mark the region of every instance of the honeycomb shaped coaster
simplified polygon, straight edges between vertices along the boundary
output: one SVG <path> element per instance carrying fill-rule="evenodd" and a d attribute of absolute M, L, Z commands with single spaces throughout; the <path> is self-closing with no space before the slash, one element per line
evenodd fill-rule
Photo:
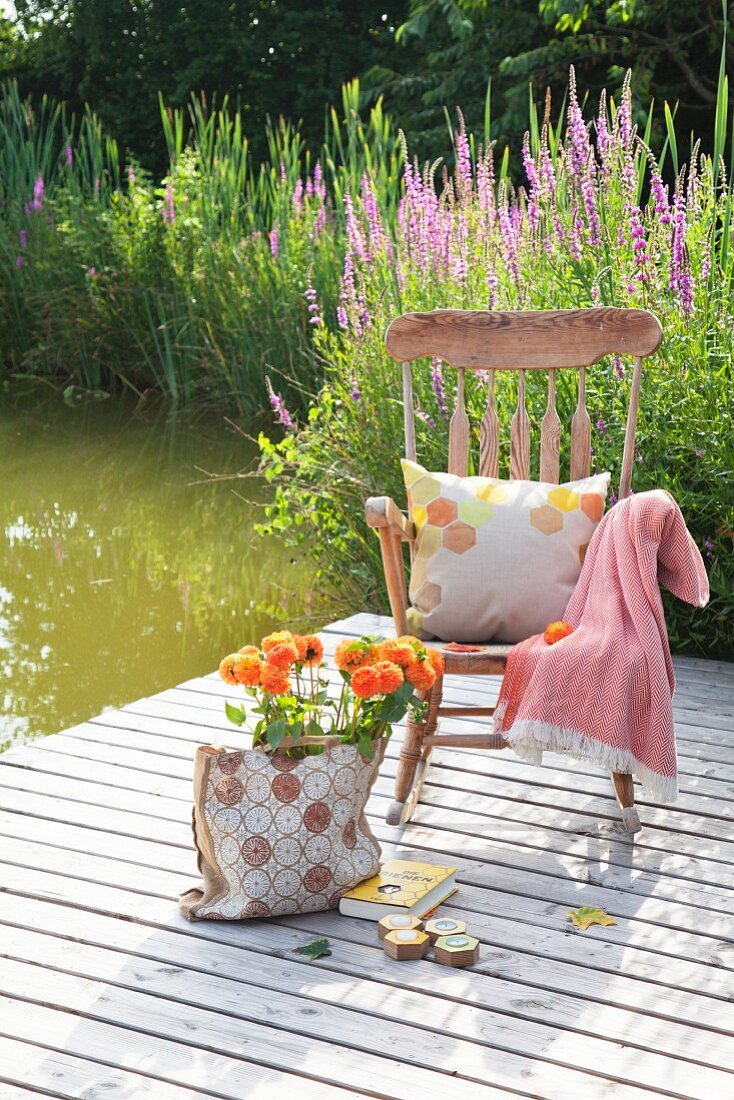
<path fill-rule="evenodd" d="M 446 917 L 439 917 L 429 920 L 425 925 L 424 930 L 429 937 L 433 946 L 439 938 L 451 935 L 464 935 L 467 931 L 467 925 L 464 921 Z"/>
<path fill-rule="evenodd" d="M 463 967 L 475 964 L 479 957 L 479 940 L 464 933 L 438 937 L 434 945 L 434 957 L 436 962 L 451 967 Z"/>
<path fill-rule="evenodd" d="M 409 930 L 422 929 L 422 923 L 418 918 L 405 914 L 393 914 L 383 917 L 378 923 L 378 937 L 383 940 L 390 931 L 405 929 Z"/>
<path fill-rule="evenodd" d="M 383 951 L 391 958 L 398 961 L 404 961 L 421 959 L 426 955 L 430 947 L 429 937 L 419 929 L 406 929 L 393 930 L 387 933 L 383 941 Z"/>

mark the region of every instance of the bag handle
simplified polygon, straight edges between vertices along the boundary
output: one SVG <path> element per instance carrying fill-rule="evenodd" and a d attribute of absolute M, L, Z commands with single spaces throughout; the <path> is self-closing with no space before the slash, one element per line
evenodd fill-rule
<path fill-rule="evenodd" d="M 262 751 L 268 754 L 285 749 L 300 747 L 311 744 L 315 745 L 334 746 L 338 744 L 342 744 L 342 738 L 336 735 L 317 735 L 315 736 L 307 735 L 296 740 L 288 736 L 283 738 L 279 743 L 276 751 L 268 743 L 261 743 L 254 747 L 254 751 Z"/>

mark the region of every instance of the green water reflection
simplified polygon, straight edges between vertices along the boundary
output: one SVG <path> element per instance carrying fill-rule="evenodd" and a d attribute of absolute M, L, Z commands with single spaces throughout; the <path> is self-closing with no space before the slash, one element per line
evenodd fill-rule
<path fill-rule="evenodd" d="M 275 623 L 307 612 L 303 570 L 276 544 L 251 535 L 255 509 L 234 493 L 256 498 L 263 488 L 252 482 L 201 484 L 199 469 L 221 472 L 241 471 L 253 457 L 250 445 L 219 416 L 173 417 L 167 409 L 136 410 L 134 401 L 116 398 L 69 407 L 56 395 L 34 387 L 0 396 L 0 746 L 59 730 L 101 712 L 211 670 L 224 651 L 258 637 Z"/>

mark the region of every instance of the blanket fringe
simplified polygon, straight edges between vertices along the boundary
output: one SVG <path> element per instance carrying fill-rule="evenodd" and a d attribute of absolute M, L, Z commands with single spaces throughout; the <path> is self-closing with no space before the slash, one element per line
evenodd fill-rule
<path fill-rule="evenodd" d="M 633 774 L 653 797 L 662 802 L 672 802 L 678 798 L 677 777 L 669 777 L 654 772 L 637 760 L 629 750 L 613 747 L 578 731 L 555 726 L 549 723 L 528 719 L 518 719 L 508 731 L 499 731 L 502 715 L 497 713 L 495 717 L 495 728 L 521 758 L 536 765 L 543 765 L 543 751 L 565 752 L 577 758 L 589 761 L 610 771 Z"/>

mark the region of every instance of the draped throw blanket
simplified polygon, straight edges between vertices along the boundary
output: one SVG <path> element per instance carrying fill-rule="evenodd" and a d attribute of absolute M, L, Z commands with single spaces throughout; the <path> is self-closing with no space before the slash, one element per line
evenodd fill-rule
<path fill-rule="evenodd" d="M 604 516 L 590 543 L 580 577 L 563 616 L 574 632 L 549 646 L 541 633 L 521 642 L 510 651 L 495 716 L 495 727 L 522 758 L 541 764 L 543 750 L 563 751 L 614 771 L 634 774 L 657 799 L 668 802 L 677 798 L 677 760 L 672 705 L 675 682 L 659 585 L 688 603 L 702 608 L 708 602 L 709 588 L 703 561 L 672 495 L 659 490 L 637 494 L 620 502 Z"/>

